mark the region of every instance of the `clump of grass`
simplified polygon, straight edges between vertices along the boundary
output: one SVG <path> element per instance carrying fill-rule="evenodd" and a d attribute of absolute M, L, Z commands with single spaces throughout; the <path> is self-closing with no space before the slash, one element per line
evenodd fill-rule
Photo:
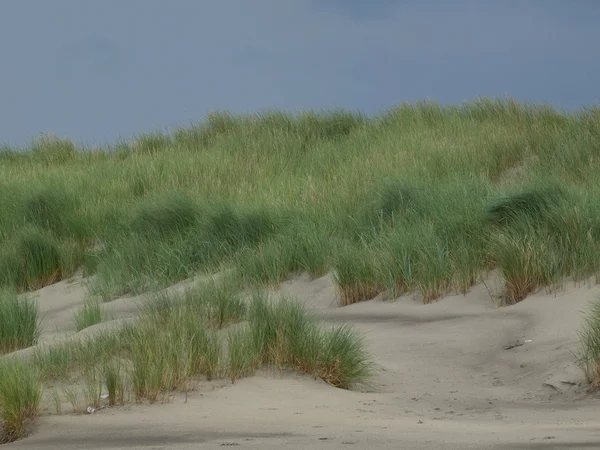
<path fill-rule="evenodd" d="M 55 236 L 68 238 L 69 237 L 82 239 L 86 234 L 84 225 L 80 219 L 76 214 L 76 209 L 78 205 L 77 199 L 69 194 L 64 187 L 57 185 L 52 186 L 44 187 L 27 195 L 23 204 L 23 216 L 26 222 L 45 230 L 52 232 Z"/>
<path fill-rule="evenodd" d="M 146 133 L 140 134 L 132 144 L 132 146 L 136 152 L 147 154 L 150 154 L 164 150 L 170 147 L 172 140 L 171 135 L 158 131 L 156 132 Z"/>
<path fill-rule="evenodd" d="M 281 282 L 291 275 L 301 272 L 305 272 L 314 277 L 322 276 L 327 273 L 329 262 L 329 251 L 331 246 L 324 234 L 313 226 L 297 225 L 294 229 L 296 230 L 294 238 L 291 234 L 283 234 L 272 238 L 261 244 L 256 248 L 247 248 L 236 257 L 235 265 L 243 278 L 255 284 L 267 284 Z"/>
<path fill-rule="evenodd" d="M 198 212 L 196 206 L 188 196 L 183 194 L 172 194 L 164 198 L 156 201 L 144 203 L 137 211 L 133 219 L 131 226 L 132 230 L 140 236 L 147 236 L 151 237 L 157 235 L 163 237 L 167 237 L 182 232 L 191 227 L 196 223 Z"/>
<path fill-rule="evenodd" d="M 36 347 L 33 354 L 33 363 L 43 379 L 48 380 L 56 379 L 59 380 L 67 380 L 69 377 L 69 372 L 74 366 L 75 353 L 73 345 L 63 345 L 56 346 L 48 346 Z"/>
<path fill-rule="evenodd" d="M 142 311 L 149 320 L 163 322 L 168 320 L 180 310 L 185 310 L 195 320 L 208 328 L 219 330 L 231 324 L 239 322 L 245 319 L 247 310 L 247 305 L 237 292 L 237 280 L 229 275 L 224 281 L 210 280 L 200 285 L 188 288 L 181 294 L 175 294 L 164 291 L 152 295 L 150 301 L 144 304 Z"/>
<path fill-rule="evenodd" d="M 347 137 L 353 131 L 363 125 L 366 121 L 362 115 L 342 110 L 337 110 L 324 113 L 306 112 L 298 116 L 297 121 L 297 131 L 307 139 L 326 140 L 333 140 Z"/>
<path fill-rule="evenodd" d="M 590 304 L 586 312 L 581 330 L 579 331 L 580 347 L 578 358 L 578 364 L 585 374 L 588 383 L 597 389 L 600 385 L 600 300 L 597 299 Z"/>
<path fill-rule="evenodd" d="M 428 303 L 444 295 L 450 288 L 453 276 L 453 268 L 449 256 L 447 246 L 439 242 L 426 242 L 424 246 L 419 249 L 420 253 L 416 268 L 419 289 L 422 295 L 424 303 Z"/>
<path fill-rule="evenodd" d="M 76 248 L 68 243 L 60 243 L 51 233 L 28 224 L 14 237 L 14 241 L 5 247 L 5 252 L 0 258 L 0 281 L 3 281 L 5 286 L 15 286 L 23 290 L 35 290 L 55 282 L 72 273 L 80 256 Z"/>
<path fill-rule="evenodd" d="M 200 294 L 206 298 L 206 305 L 204 314 L 206 315 L 207 325 L 220 329 L 232 323 L 238 322 L 244 319 L 246 315 L 246 303 L 231 289 L 224 287 L 218 287 L 213 284 Z"/>
<path fill-rule="evenodd" d="M 216 340 L 212 332 L 205 329 L 203 321 L 206 317 L 196 304 L 186 303 L 187 302 L 173 301 L 174 308 L 151 309 L 144 314 L 140 323 L 123 334 L 121 340 L 127 350 L 126 355 L 130 361 L 128 373 L 132 384 L 134 396 L 138 401 L 146 399 L 151 401 L 164 400 L 173 389 L 188 388 L 190 381 L 201 374 L 211 378 L 221 373 L 222 350 L 220 341 Z"/>
<path fill-rule="evenodd" d="M 113 360 L 106 360 L 102 368 L 102 375 L 108 394 L 108 404 L 112 406 L 118 403 L 123 405 L 125 401 L 125 383 L 123 379 L 123 370 L 121 366 L 120 360 Z"/>
<path fill-rule="evenodd" d="M 234 132 L 240 126 L 240 120 L 236 117 L 225 111 L 218 111 L 209 113 L 204 123 L 193 125 L 189 127 L 181 128 L 177 129 L 174 133 L 174 141 L 179 147 L 190 150 L 199 150 L 208 147 L 219 136 Z"/>
<path fill-rule="evenodd" d="M 220 337 L 216 332 L 207 331 L 207 332 L 197 334 L 197 341 L 199 345 L 195 346 L 196 364 L 190 365 L 192 374 L 202 374 L 206 376 L 207 380 L 211 380 L 220 377 L 224 371 L 223 364 L 223 349 Z"/>
<path fill-rule="evenodd" d="M 253 344 L 250 348 L 257 350 L 262 363 L 275 365 L 277 367 L 291 367 L 321 379 L 333 386 L 346 389 L 365 382 L 371 372 L 372 365 L 360 335 L 348 328 L 334 328 L 328 331 L 320 328 L 315 317 L 298 302 L 286 299 L 276 302 L 270 301 L 266 298 L 258 296 L 252 300 L 249 318 L 250 327 Z"/>
<path fill-rule="evenodd" d="M 267 237 L 273 234 L 277 230 L 278 225 L 274 217 L 268 211 L 260 210 L 235 210 L 231 205 L 223 204 L 215 208 L 206 225 L 208 236 L 225 246 L 234 251 L 245 246 L 253 246 L 257 244 Z"/>
<path fill-rule="evenodd" d="M 358 302 L 372 299 L 384 291 L 384 284 L 380 277 L 381 272 L 380 263 L 369 249 L 364 246 L 345 245 L 338 252 L 334 259 L 334 276 L 338 292 L 340 306 L 346 306 Z"/>
<path fill-rule="evenodd" d="M 74 312 L 73 317 L 76 331 L 80 331 L 91 326 L 102 322 L 104 317 L 103 311 L 99 301 L 94 297 L 86 297 L 82 307 Z"/>
<path fill-rule="evenodd" d="M 63 393 L 66 399 L 71 405 L 73 413 L 83 413 L 86 409 L 87 406 L 82 398 L 82 392 L 77 390 L 74 386 L 65 386 L 63 389 Z"/>
<path fill-rule="evenodd" d="M 506 226 L 514 223 L 520 219 L 526 218 L 538 222 L 547 222 L 554 209 L 565 199 L 567 194 L 564 189 L 559 186 L 551 186 L 551 187 L 532 189 L 500 198 L 494 201 L 487 209 L 487 220 L 492 224 L 496 226 Z"/>
<path fill-rule="evenodd" d="M 233 384 L 237 380 L 252 373 L 257 369 L 259 360 L 259 354 L 252 338 L 252 330 L 246 327 L 236 327 L 228 331 L 227 340 L 228 355 L 227 364 L 227 373 Z"/>
<path fill-rule="evenodd" d="M 98 406 L 104 387 L 108 393 L 108 401 L 110 405 L 124 402 L 127 395 L 138 401 L 167 401 L 174 390 L 187 391 L 203 374 L 209 380 L 224 376 L 234 382 L 252 373 L 263 364 L 292 368 L 322 379 L 333 386 L 348 388 L 364 382 L 370 373 L 371 364 L 360 336 L 346 328 L 322 329 L 318 322 L 300 303 L 287 300 L 270 302 L 267 298 L 258 296 L 250 302 L 249 309 L 236 297 L 231 296 L 229 285 L 220 286 L 214 285 L 176 295 L 158 295 L 143 311 L 138 323 L 125 325 L 119 330 L 41 350 L 34 352 L 33 363 L 44 378 L 76 379 L 83 382 L 82 392 L 64 391 L 68 399 L 78 411 L 83 397 L 87 405 Z M 228 324 L 236 324 L 224 333 L 217 331 Z"/>
<path fill-rule="evenodd" d="M 561 272 L 561 265 L 559 257 L 554 252 L 551 237 L 545 230 L 540 230 L 530 224 L 524 223 L 520 230 L 511 230 L 493 235 L 491 246 L 491 256 L 500 270 L 505 282 L 505 304 L 513 304 L 522 300 L 529 294 L 533 292 L 539 287 L 551 284 Z"/>
<path fill-rule="evenodd" d="M 408 223 L 422 218 L 426 215 L 432 213 L 432 207 L 429 197 L 430 186 L 422 186 L 408 179 L 397 179 L 389 178 L 366 191 L 352 206 L 348 216 L 354 219 L 349 222 L 350 236 L 359 241 L 375 239 L 380 233 L 394 229 L 400 224 Z"/>
<path fill-rule="evenodd" d="M 408 180 L 389 180 L 381 184 L 377 192 L 371 207 L 371 212 L 374 217 L 377 217 L 390 224 L 394 219 L 394 215 L 398 219 L 405 219 L 417 216 L 422 216 L 428 212 L 431 212 L 432 207 L 425 191 L 426 187 L 417 184 Z"/>
<path fill-rule="evenodd" d="M 73 141 L 69 139 L 62 138 L 49 134 L 42 134 L 33 144 L 31 148 L 33 154 L 47 164 L 62 164 L 68 162 L 76 157 L 76 147 Z"/>
<path fill-rule="evenodd" d="M 137 235 L 121 236 L 108 243 L 105 250 L 98 254 L 95 266 L 96 277 L 91 285 L 91 293 L 99 295 L 105 300 L 109 300 L 117 296 L 128 293 L 139 294 L 152 290 L 159 289 L 194 275 L 198 270 L 210 268 L 223 258 L 227 253 L 216 244 L 197 236 L 191 231 L 182 235 L 177 234 L 169 238 L 161 238 L 151 239 Z"/>
<path fill-rule="evenodd" d="M 340 388 L 349 389 L 355 384 L 364 382 L 372 374 L 373 368 L 373 363 L 366 351 L 363 336 L 359 335 L 348 325 L 343 325 L 326 330 L 323 334 L 322 341 L 323 349 L 317 367 L 317 376 L 329 384 Z"/>
<path fill-rule="evenodd" d="M 380 235 L 376 242 L 377 247 L 381 256 L 381 263 L 378 267 L 379 271 L 378 277 L 389 292 L 392 298 L 397 297 L 403 293 L 412 290 L 416 288 L 416 265 L 419 254 L 417 247 L 419 233 L 408 226 L 401 226 L 391 232 Z"/>
<path fill-rule="evenodd" d="M 100 406 L 103 387 L 103 382 L 100 371 L 96 366 L 94 366 L 85 368 L 83 376 L 83 389 L 82 389 L 85 402 L 88 407 L 97 408 Z"/>
<path fill-rule="evenodd" d="M 184 374 L 184 364 L 186 360 L 183 354 L 187 348 L 187 341 L 182 341 L 181 336 L 173 336 L 173 332 L 165 332 L 161 330 L 154 324 L 146 323 L 140 327 L 129 337 L 130 359 L 129 376 L 136 401 L 148 400 L 155 403 L 160 397 L 163 401 L 168 393 L 185 381 Z"/>
<path fill-rule="evenodd" d="M 25 436 L 31 419 L 38 415 L 42 392 L 42 387 L 37 373 L 33 366 L 17 358 L 0 360 L 0 443 L 12 442 Z"/>
<path fill-rule="evenodd" d="M 15 291 L 3 288 L 0 292 L 0 355 L 12 352 L 21 349 L 29 347 L 37 343 L 41 332 L 39 315 L 37 305 L 34 300 L 28 298 L 20 297 Z"/>

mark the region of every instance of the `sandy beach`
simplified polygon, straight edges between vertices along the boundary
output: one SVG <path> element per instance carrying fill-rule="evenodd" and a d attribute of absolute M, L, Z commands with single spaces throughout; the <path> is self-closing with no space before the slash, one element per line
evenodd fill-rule
<path fill-rule="evenodd" d="M 223 381 L 201 384 L 198 390 L 187 395 L 175 395 L 169 404 L 131 405 L 103 409 L 91 414 L 73 414 L 66 403 L 60 416 L 49 403 L 44 405 L 30 436 L 7 447 L 18 449 L 213 449 L 231 446 L 247 449 L 303 448 L 502 449 L 541 449 L 596 448 L 600 445 L 600 414 L 595 396 L 587 392 L 585 381 L 575 362 L 582 309 L 600 293 L 600 288 L 568 284 L 558 292 L 541 291 L 513 306 L 497 307 L 486 285 L 477 285 L 469 294 L 448 296 L 427 306 L 408 296 L 391 301 L 378 299 L 341 308 L 336 303 L 336 289 L 330 276 L 313 280 L 304 275 L 282 284 L 277 291 L 301 299 L 326 321 L 350 323 L 363 333 L 378 368 L 370 386 L 360 392 L 337 389 L 316 380 L 290 372 L 262 372 L 233 384 Z M 83 302 L 84 290 L 80 278 L 51 285 L 34 293 L 45 321 L 41 344 L 58 340 L 70 329 L 73 310 Z M 81 333 L 90 333 L 135 317 L 140 298 L 124 298 L 105 304 L 115 320 L 93 326 Z"/>

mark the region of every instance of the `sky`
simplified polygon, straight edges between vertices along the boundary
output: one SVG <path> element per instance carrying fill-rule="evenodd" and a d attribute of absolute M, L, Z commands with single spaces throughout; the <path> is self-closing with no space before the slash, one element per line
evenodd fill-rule
<path fill-rule="evenodd" d="M 528 102 L 542 102 L 565 110 L 600 104 L 600 1 L 594 0 L 103 0 L 2 0 L 0 19 L 0 144 L 25 146 L 42 133 L 53 133 L 87 145 L 110 144 L 146 132 L 171 129 L 200 121 L 211 111 L 226 110 L 235 113 L 258 112 L 269 109 L 291 111 L 343 108 L 374 115 L 400 103 L 427 100 L 458 104 L 480 97 L 509 97 Z"/>

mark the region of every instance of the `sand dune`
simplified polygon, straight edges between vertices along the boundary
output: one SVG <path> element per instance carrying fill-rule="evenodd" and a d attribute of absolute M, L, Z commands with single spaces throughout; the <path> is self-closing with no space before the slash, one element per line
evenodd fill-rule
<path fill-rule="evenodd" d="M 586 392 L 583 376 L 573 362 L 583 307 L 600 292 L 599 287 L 568 287 L 558 294 L 540 292 L 513 306 L 497 308 L 484 285 L 477 286 L 467 295 L 450 296 L 426 306 L 406 296 L 392 301 L 375 300 L 341 308 L 336 306 L 334 286 L 329 276 L 314 280 L 302 276 L 280 285 L 280 292 L 302 299 L 326 320 L 350 322 L 363 332 L 379 367 L 371 387 L 363 392 L 344 391 L 293 373 L 261 373 L 232 385 L 224 382 L 206 385 L 199 391 L 165 405 L 135 405 L 102 410 L 91 415 L 53 414 L 50 405 L 37 421 L 32 435 L 8 448 L 37 449 L 214 449 L 232 445 L 242 449 L 309 448 L 338 449 L 354 448 L 443 449 L 539 449 L 600 448 L 600 411 L 597 398 Z M 41 310 L 45 317 L 43 343 L 59 339 L 72 329 L 72 312 L 84 301 L 81 279 L 49 286 L 36 293 Z M 139 298 L 125 298 L 106 304 L 119 321 L 134 317 Z M 111 323 L 94 326 L 100 329 Z"/>

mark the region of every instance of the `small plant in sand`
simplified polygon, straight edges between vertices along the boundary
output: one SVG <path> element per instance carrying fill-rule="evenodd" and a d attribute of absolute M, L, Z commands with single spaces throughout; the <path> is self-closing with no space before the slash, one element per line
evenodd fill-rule
<path fill-rule="evenodd" d="M 17 358 L 0 359 L 0 443 L 10 442 L 23 437 L 27 433 L 29 421 L 38 415 L 42 392 L 42 388 L 38 374 L 32 365 Z"/>
<path fill-rule="evenodd" d="M 80 331 L 91 326 L 102 322 L 104 317 L 102 307 L 97 299 L 93 297 L 86 297 L 82 307 L 74 312 L 73 317 L 76 331 Z"/>

